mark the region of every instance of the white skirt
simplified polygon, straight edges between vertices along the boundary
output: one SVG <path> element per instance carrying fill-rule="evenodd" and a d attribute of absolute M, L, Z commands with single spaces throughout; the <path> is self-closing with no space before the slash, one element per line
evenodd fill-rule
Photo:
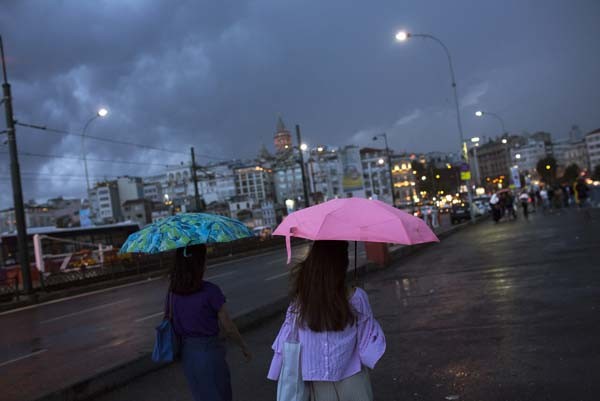
<path fill-rule="evenodd" d="M 352 376 L 337 382 L 314 381 L 305 383 L 309 386 L 310 401 L 373 401 L 372 389 L 367 368 L 363 367 L 360 372 Z"/>

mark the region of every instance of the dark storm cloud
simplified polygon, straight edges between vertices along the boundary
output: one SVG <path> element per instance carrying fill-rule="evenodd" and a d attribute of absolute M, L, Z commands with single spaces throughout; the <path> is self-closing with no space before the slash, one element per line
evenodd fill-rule
<path fill-rule="evenodd" d="M 253 156 L 262 143 L 271 146 L 275 118 L 279 112 L 290 127 L 300 122 L 307 142 L 340 145 L 356 142 L 366 146 L 374 132 L 388 131 L 392 146 L 399 150 L 455 150 L 458 138 L 445 55 L 435 43 L 415 38 L 404 44 L 393 43 L 393 34 L 400 28 L 436 34 L 446 42 L 454 57 L 466 136 L 499 134 L 497 121 L 473 118 L 474 110 L 481 108 L 502 113 L 511 132 L 546 130 L 562 137 L 575 122 L 585 131 L 600 127 L 596 111 L 600 96 L 597 90 L 600 59 L 595 38 L 600 37 L 600 8 L 596 1 L 477 2 L 473 1 L 379 1 L 375 2 L 319 1 L 9 1 L 0 2 L 0 26 L 10 60 L 9 73 L 13 88 L 15 114 L 20 120 L 78 132 L 100 105 L 111 110 L 110 117 L 93 123 L 88 133 L 187 152 L 193 144 L 198 153 L 224 158 Z M 22 171 L 44 174 L 33 180 L 24 175 L 26 198 L 82 194 L 83 178 L 64 175 L 82 175 L 81 161 L 22 157 Z M 89 158 L 177 164 L 187 156 L 88 141 Z M 81 156 L 80 139 L 18 129 L 20 151 L 75 156 Z M 90 176 L 154 173 L 161 168 L 90 162 Z M 7 155 L 1 154 L 0 176 L 8 175 Z M 11 204 L 8 191 L 2 191 L 1 207 Z"/>

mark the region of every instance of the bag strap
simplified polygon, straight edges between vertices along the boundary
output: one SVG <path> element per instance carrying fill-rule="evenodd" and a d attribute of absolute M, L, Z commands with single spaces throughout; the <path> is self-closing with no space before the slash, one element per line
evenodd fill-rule
<path fill-rule="evenodd" d="M 292 322 L 291 321 L 292 326 L 290 332 L 288 336 L 288 341 L 300 342 L 299 341 L 299 332 L 298 323 L 299 317 L 297 313 L 293 313 L 294 316 Z"/>
<path fill-rule="evenodd" d="M 168 308 L 168 312 L 166 316 L 166 319 L 170 321 L 174 320 L 173 319 L 173 300 L 172 293 L 170 290 L 167 295 Z"/>

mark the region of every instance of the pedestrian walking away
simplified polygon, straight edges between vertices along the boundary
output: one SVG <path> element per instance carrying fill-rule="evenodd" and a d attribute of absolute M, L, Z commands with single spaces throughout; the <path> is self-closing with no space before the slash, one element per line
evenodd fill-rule
<path fill-rule="evenodd" d="M 500 203 L 500 199 L 498 195 L 497 194 L 493 194 L 490 200 L 490 204 L 492 208 L 492 212 L 494 223 L 498 223 L 502 216 L 502 207 Z"/>
<path fill-rule="evenodd" d="M 575 188 L 576 188 L 578 204 L 580 208 L 586 207 L 588 205 L 589 197 L 589 189 L 587 185 L 583 179 L 579 179 L 577 183 Z"/>
<path fill-rule="evenodd" d="M 194 401 L 232 401 L 229 367 L 226 362 L 224 338 L 219 336 L 219 323 L 223 329 L 223 334 L 233 340 L 241 349 L 247 361 L 251 359 L 251 355 L 237 328 L 227 312 L 225 296 L 217 285 L 203 280 L 206 263 L 206 245 L 195 245 L 176 249 L 176 258 L 170 279 L 169 295 L 165 308 L 165 312 L 172 306 L 172 318 L 174 330 L 180 339 L 182 364 Z"/>
<path fill-rule="evenodd" d="M 530 198 L 526 190 L 524 190 L 519 197 L 519 198 L 523 212 L 524 218 L 528 220 L 528 213 L 529 215 L 528 207 L 530 199 Z"/>
<path fill-rule="evenodd" d="M 272 346 L 274 353 L 268 376 L 272 380 L 279 380 L 282 370 L 285 343 L 297 331 L 297 339 L 302 348 L 300 359 L 301 376 L 311 401 L 365 401 L 374 400 L 368 371 L 373 368 L 385 352 L 386 346 L 384 334 L 378 322 L 374 319 L 366 292 L 360 288 L 346 285 L 346 274 L 349 263 L 347 241 L 315 241 L 307 257 L 293 269 L 293 281 L 291 293 L 291 302 L 288 308 L 284 322 Z"/>
<path fill-rule="evenodd" d="M 540 198 L 542 203 L 542 207 L 544 214 L 548 211 L 550 205 L 549 201 L 549 197 L 547 189 L 545 187 L 540 190 Z"/>
<path fill-rule="evenodd" d="M 512 194 L 513 193 L 507 192 L 503 194 L 504 196 L 505 202 L 504 200 L 505 212 L 508 220 L 509 219 L 516 219 L 517 217 L 515 209 L 514 198 Z"/>

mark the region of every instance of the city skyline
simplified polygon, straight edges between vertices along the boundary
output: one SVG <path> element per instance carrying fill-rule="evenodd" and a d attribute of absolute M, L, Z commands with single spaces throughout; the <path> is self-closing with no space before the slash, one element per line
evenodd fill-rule
<path fill-rule="evenodd" d="M 565 137 L 574 123 L 586 134 L 600 126 L 594 111 L 600 96 L 595 90 L 600 57 L 591 49 L 600 29 L 593 21 L 600 7 L 592 1 L 574 5 L 554 3 L 520 5 L 517 1 L 501 5 L 437 4 L 431 13 L 432 4 L 402 5 L 383 2 L 379 8 L 357 6 L 349 8 L 311 4 L 278 4 L 264 1 L 238 6 L 183 3 L 177 6 L 129 2 L 120 7 L 76 5 L 72 2 L 32 7 L 30 2 L 7 3 L 1 19 L 17 120 L 78 133 L 101 105 L 109 109 L 110 116 L 90 126 L 89 135 L 145 144 L 181 153 L 173 153 L 87 141 L 90 176 L 157 174 L 161 167 L 97 162 L 107 160 L 179 164 L 193 144 L 203 165 L 210 160 L 253 157 L 264 143 L 271 151 L 275 117 L 281 113 L 289 128 L 300 123 L 306 143 L 371 146 L 373 133 L 388 132 L 391 147 L 399 152 L 456 151 L 458 140 L 447 67 L 441 51 L 432 44 L 415 38 L 404 44 L 395 43 L 393 36 L 397 29 L 436 34 L 446 42 L 454 57 L 465 135 L 494 137 L 500 134 L 497 122 L 472 115 L 478 108 L 503 114 L 510 133 L 548 131 L 557 139 Z M 83 176 L 79 138 L 17 127 L 20 153 L 55 155 L 69 159 L 21 156 L 25 199 L 85 193 L 85 181 L 68 175 Z M 9 181 L 3 180 L 0 208 L 12 206 Z M 45 23 L 24 32 L 18 27 L 42 15 Z M 1 153 L 1 176 L 8 176 L 8 155 Z M 456 29 L 455 21 L 469 21 Z"/>

